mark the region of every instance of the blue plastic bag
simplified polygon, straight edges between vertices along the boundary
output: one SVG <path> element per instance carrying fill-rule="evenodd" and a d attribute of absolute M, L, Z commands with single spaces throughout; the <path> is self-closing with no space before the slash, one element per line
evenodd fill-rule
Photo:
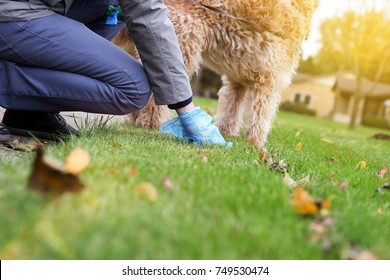
<path fill-rule="evenodd" d="M 106 20 L 106 25 L 117 26 L 118 24 L 118 16 L 119 12 L 118 10 L 114 10 L 112 11 L 111 11 Z"/>
<path fill-rule="evenodd" d="M 198 107 L 190 110 L 171 120 L 164 123 L 160 126 L 160 131 L 166 133 L 171 134 L 177 137 L 183 141 L 192 142 L 200 146 L 210 144 L 220 145 L 228 147 L 232 146 L 232 142 L 226 142 L 216 126 L 212 122 L 212 117 L 203 111 Z"/>

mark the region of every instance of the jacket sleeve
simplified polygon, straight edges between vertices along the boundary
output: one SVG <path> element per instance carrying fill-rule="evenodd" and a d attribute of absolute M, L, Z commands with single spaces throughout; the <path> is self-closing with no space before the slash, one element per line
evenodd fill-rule
<path fill-rule="evenodd" d="M 182 56 L 172 22 L 168 19 L 168 11 L 162 0 L 119 0 L 127 27 L 136 45 L 146 72 L 150 81 L 157 105 L 166 105 L 179 103 L 192 98 L 192 93 L 188 76 L 186 72 Z"/>

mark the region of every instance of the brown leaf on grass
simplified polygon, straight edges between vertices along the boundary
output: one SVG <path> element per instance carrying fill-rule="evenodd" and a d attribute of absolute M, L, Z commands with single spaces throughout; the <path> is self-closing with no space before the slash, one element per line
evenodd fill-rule
<path fill-rule="evenodd" d="M 302 143 L 298 143 L 296 146 L 296 148 L 295 148 L 298 153 L 300 153 L 302 150 Z"/>
<path fill-rule="evenodd" d="M 203 154 L 210 153 L 213 151 L 209 149 L 191 149 L 193 150 L 187 150 L 186 152 L 192 153 L 196 153 Z"/>
<path fill-rule="evenodd" d="M 175 191 L 177 190 L 172 181 L 167 177 L 163 177 L 162 179 L 162 183 L 164 187 L 167 191 Z"/>
<path fill-rule="evenodd" d="M 121 148 L 122 146 L 122 144 L 114 142 L 113 141 L 112 146 L 116 148 Z"/>
<path fill-rule="evenodd" d="M 376 192 L 377 192 L 382 195 L 384 194 L 383 190 L 387 190 L 390 191 L 390 183 L 385 183 L 387 184 L 382 185 L 378 187 L 377 186 Z"/>
<path fill-rule="evenodd" d="M 287 163 L 284 159 L 280 160 L 277 160 L 275 159 L 277 155 L 276 151 L 271 151 L 268 157 L 266 156 L 267 152 L 268 151 L 264 148 L 263 147 L 259 155 L 259 160 L 260 162 L 264 162 L 269 168 L 274 170 L 276 171 L 280 171 L 284 172 L 287 168 L 288 164 Z M 259 162 L 256 160 L 254 160 L 254 162 L 257 166 Z"/>
<path fill-rule="evenodd" d="M 325 217 L 319 217 L 313 220 L 310 225 L 311 234 L 310 237 L 310 241 L 315 242 L 319 242 L 323 251 L 326 252 L 332 247 L 332 242 L 330 236 L 330 229 L 333 225 L 334 224 L 334 220 L 331 216 L 327 216 Z"/>
<path fill-rule="evenodd" d="M 203 155 L 199 158 L 202 163 L 208 163 L 208 159 L 207 156 Z"/>
<path fill-rule="evenodd" d="M 339 190 L 343 190 L 347 185 L 347 181 L 345 178 L 343 181 L 339 183 L 338 188 Z"/>
<path fill-rule="evenodd" d="M 153 202 L 157 200 L 158 194 L 157 190 L 156 189 L 151 183 L 143 182 L 138 185 L 135 190 L 137 194 L 138 194 L 140 198 L 151 201 Z"/>
<path fill-rule="evenodd" d="M 329 179 L 334 186 L 336 184 L 334 176 L 335 176 L 334 173 L 330 172 L 329 175 Z"/>
<path fill-rule="evenodd" d="M 329 217 L 321 217 L 314 220 L 312 222 L 310 225 L 310 229 L 314 232 L 321 235 L 326 234 L 327 234 L 330 228 L 334 223 L 334 222 L 333 218 L 328 216 Z"/>
<path fill-rule="evenodd" d="M 138 169 L 136 167 L 132 166 L 128 168 L 126 168 L 124 173 L 128 175 L 134 176 L 138 175 Z"/>
<path fill-rule="evenodd" d="M 285 175 L 283 181 L 288 187 L 293 187 L 297 186 L 297 182 L 289 175 L 287 171 L 285 171 Z"/>
<path fill-rule="evenodd" d="M 359 161 L 356 166 L 356 168 L 362 169 L 366 168 L 367 164 L 365 161 Z"/>
<path fill-rule="evenodd" d="M 377 209 L 377 214 L 382 216 L 384 213 L 384 209 L 382 206 Z"/>
<path fill-rule="evenodd" d="M 84 150 L 80 148 L 75 148 L 75 149 L 71 151 L 71 152 L 65 160 L 64 164 L 64 168 L 65 172 L 66 172 L 76 175 L 80 173 L 89 165 L 90 161 L 89 153 Z"/>
<path fill-rule="evenodd" d="M 369 251 L 365 250 L 360 252 L 355 256 L 354 260 L 379 260 L 379 258 L 373 253 Z"/>
<path fill-rule="evenodd" d="M 379 259 L 375 254 L 368 250 L 362 250 L 358 245 L 354 244 L 353 245 L 347 246 L 343 249 L 341 256 L 342 259 L 353 260 L 379 260 Z"/>
<path fill-rule="evenodd" d="M 308 175 L 296 181 L 290 176 L 286 170 L 285 171 L 285 175 L 283 180 L 286 185 L 290 187 L 302 186 L 307 185 L 310 181 L 310 175 Z"/>
<path fill-rule="evenodd" d="M 311 196 L 309 192 L 305 190 L 302 186 L 297 186 L 294 190 L 292 194 L 292 203 L 294 207 L 295 212 L 302 215 L 312 215 L 317 213 L 323 210 L 327 210 L 331 207 L 331 203 L 330 200 L 326 199 L 316 199 Z"/>
<path fill-rule="evenodd" d="M 297 129 L 295 136 L 293 137 L 299 137 L 300 135 L 303 131 L 303 129 L 299 129 L 298 131 Z"/>
<path fill-rule="evenodd" d="M 118 172 L 118 170 L 114 168 L 107 168 L 103 170 L 104 172 L 104 173 L 112 175 L 116 175 Z"/>
<path fill-rule="evenodd" d="M 67 192 L 80 192 L 84 188 L 84 184 L 80 180 L 77 174 L 71 173 L 65 170 L 64 166 L 59 162 L 51 158 L 44 156 L 44 152 L 42 148 L 38 146 L 35 159 L 33 164 L 33 168 L 29 176 L 28 181 L 28 186 L 29 188 L 44 194 L 47 194 L 55 196 L 59 196 Z"/>
<path fill-rule="evenodd" d="M 259 155 L 259 160 L 261 161 L 265 160 L 265 156 L 267 152 L 268 151 L 264 148 L 263 147 Z"/>
<path fill-rule="evenodd" d="M 330 157 L 326 159 L 330 161 L 333 162 L 337 162 L 338 161 L 337 157 Z"/>
<path fill-rule="evenodd" d="M 332 140 L 325 138 L 321 138 L 321 141 L 326 143 L 334 145 L 334 142 Z"/>
<path fill-rule="evenodd" d="M 36 150 L 37 142 L 36 140 L 35 140 L 25 143 L 20 142 L 17 138 L 10 142 L 5 142 L 4 145 L 5 145 L 9 148 L 20 151 L 31 152 L 35 150 Z"/>
<path fill-rule="evenodd" d="M 272 169 L 276 171 L 284 171 L 287 167 L 288 166 L 287 162 L 283 159 L 283 160 L 272 162 L 267 162 L 268 166 Z"/>
<path fill-rule="evenodd" d="M 387 173 L 387 167 L 385 166 L 384 165 L 382 169 L 377 172 L 379 173 L 377 173 L 380 179 L 383 179 L 385 174 Z"/>

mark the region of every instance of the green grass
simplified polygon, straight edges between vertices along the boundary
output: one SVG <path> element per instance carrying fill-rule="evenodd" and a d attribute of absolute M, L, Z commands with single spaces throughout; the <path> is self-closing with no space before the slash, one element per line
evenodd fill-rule
<path fill-rule="evenodd" d="M 298 115 L 280 112 L 265 148 L 276 151 L 278 159 L 287 159 L 290 176 L 298 179 L 310 174 L 312 179 L 307 189 L 316 197 L 334 197 L 330 211 L 334 221 L 328 234 L 316 241 L 310 228 L 314 217 L 303 217 L 295 213 L 290 201 L 291 190 L 283 182 L 283 174 L 270 170 L 265 164 L 255 165 L 254 160 L 258 159 L 258 152 L 243 138 L 227 138 L 235 143 L 232 149 L 217 147 L 200 148 L 180 142 L 159 132 L 125 125 L 82 131 L 82 135 L 67 142 L 49 146 L 46 153 L 62 161 L 74 147 L 80 147 L 90 152 L 91 164 L 80 176 L 87 187 L 81 194 L 67 194 L 58 200 L 48 199 L 26 189 L 26 180 L 31 168 L 33 152 L 10 160 L 0 160 L 0 258 L 5 259 L 236 259 L 339 259 L 346 247 L 355 244 L 365 250 L 370 250 L 381 259 L 390 259 L 390 191 L 380 195 L 375 192 L 378 186 L 388 181 L 379 179 L 376 173 L 385 165 L 390 168 L 390 143 L 368 138 L 379 131 L 362 127 L 350 132 L 345 125 Z M 153 202 L 139 198 L 134 190 L 140 182 L 151 182 L 158 190 L 158 200 Z M 197 103 L 211 112 L 215 111 L 216 102 L 197 98 Z M 163 177 L 168 177 L 178 190 L 166 191 L 161 181 Z M 362 160 L 367 161 L 367 169 L 356 169 L 356 163 Z M 337 184 L 346 178 L 348 182 L 346 188 L 339 192 Z M 128 170 L 133 166 L 137 168 L 139 175 L 132 175 Z M 299 154 L 295 149 L 296 143 L 302 143 L 302 150 Z M 329 178 L 330 173 L 334 174 L 335 185 Z M 382 216 L 377 213 L 378 207 L 383 209 Z M 206 163 L 201 160 L 202 155 L 208 157 Z M 330 161 L 330 157 L 336 157 L 338 161 Z M 303 130 L 299 136 L 295 136 L 298 130 Z M 323 249 L 324 238 L 328 245 Z"/>

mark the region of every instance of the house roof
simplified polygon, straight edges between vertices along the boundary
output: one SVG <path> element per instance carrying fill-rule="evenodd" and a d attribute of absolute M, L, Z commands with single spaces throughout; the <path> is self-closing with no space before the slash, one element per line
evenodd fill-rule
<path fill-rule="evenodd" d="M 371 96 L 384 97 L 390 97 L 390 84 L 379 83 L 375 83 L 367 79 L 363 79 L 362 86 L 362 91 L 367 95 Z M 355 76 L 351 75 L 339 75 L 337 78 L 333 88 L 334 90 L 338 89 L 343 92 L 353 94 L 356 90 L 356 81 Z"/>
<path fill-rule="evenodd" d="M 297 73 L 293 78 L 293 83 L 307 82 L 311 82 L 323 85 L 328 86 L 331 88 L 333 87 L 336 81 L 336 75 L 334 74 L 316 75 L 312 75 L 304 73 Z"/>

